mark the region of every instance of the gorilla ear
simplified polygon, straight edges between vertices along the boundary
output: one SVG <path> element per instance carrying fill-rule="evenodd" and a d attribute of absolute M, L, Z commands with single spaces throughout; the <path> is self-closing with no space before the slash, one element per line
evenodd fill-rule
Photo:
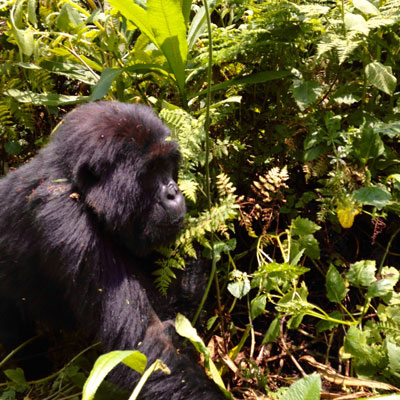
<path fill-rule="evenodd" d="M 92 187 L 98 183 L 100 179 L 99 175 L 86 163 L 80 165 L 77 170 L 74 174 L 73 178 L 73 182 L 80 190 L 80 192 L 85 192 Z"/>

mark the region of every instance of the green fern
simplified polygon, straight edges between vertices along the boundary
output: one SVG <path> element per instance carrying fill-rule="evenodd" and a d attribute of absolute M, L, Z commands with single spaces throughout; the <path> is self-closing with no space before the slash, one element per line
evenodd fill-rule
<path fill-rule="evenodd" d="M 216 181 L 216 191 L 218 196 L 211 210 L 198 211 L 197 216 L 194 209 L 186 218 L 185 228 L 173 246 L 167 249 L 161 249 L 162 259 L 158 261 L 159 268 L 155 271 L 155 284 L 162 294 L 166 295 L 168 287 L 175 276 L 173 269 L 184 269 L 186 257 L 196 257 L 194 242 L 198 243 L 204 247 L 211 247 L 208 238 L 211 231 L 229 238 L 229 232 L 233 230 L 233 222 L 237 217 L 239 208 L 236 202 L 235 188 L 226 174 L 219 174 Z M 160 114 L 165 123 L 169 126 L 172 132 L 172 137 L 179 142 L 183 158 L 182 167 L 179 177 L 179 185 L 186 198 L 195 203 L 204 181 L 204 176 L 198 173 L 199 168 L 204 165 L 205 155 L 203 147 L 205 135 L 203 117 L 196 119 L 182 109 L 163 109 Z"/>

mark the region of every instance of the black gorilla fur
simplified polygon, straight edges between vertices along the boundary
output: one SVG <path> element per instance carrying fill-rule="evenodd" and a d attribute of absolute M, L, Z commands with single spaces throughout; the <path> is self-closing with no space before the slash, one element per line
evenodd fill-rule
<path fill-rule="evenodd" d="M 138 349 L 148 356 L 148 365 L 159 357 L 171 369 L 171 375 L 155 373 L 146 384 L 140 398 L 153 400 L 202 399 L 221 399 L 222 394 L 190 357 L 180 354 L 172 342 L 167 322 L 162 322 L 151 303 L 156 295 L 151 282 L 151 267 L 146 259 L 151 250 L 174 239 L 180 228 L 185 211 L 184 201 L 175 181 L 180 155 L 176 142 L 166 140 L 170 132 L 147 106 L 116 103 L 99 102 L 82 105 L 67 115 L 50 142 L 32 161 L 10 173 L 0 181 L 0 311 L 2 328 L 0 342 L 10 348 L 34 334 L 36 321 L 41 321 L 58 329 L 78 329 L 85 335 L 98 338 L 107 351 L 115 349 Z M 113 377 L 128 389 L 138 381 L 138 374 L 122 366 Z"/>

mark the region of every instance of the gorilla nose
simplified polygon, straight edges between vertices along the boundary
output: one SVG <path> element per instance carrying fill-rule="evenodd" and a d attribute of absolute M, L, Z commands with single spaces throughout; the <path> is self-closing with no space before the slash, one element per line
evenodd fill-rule
<path fill-rule="evenodd" d="M 162 195 L 162 201 L 164 204 L 166 209 L 170 215 L 173 219 L 182 218 L 185 213 L 185 205 L 183 196 L 178 186 L 175 182 L 170 181 L 164 188 Z"/>

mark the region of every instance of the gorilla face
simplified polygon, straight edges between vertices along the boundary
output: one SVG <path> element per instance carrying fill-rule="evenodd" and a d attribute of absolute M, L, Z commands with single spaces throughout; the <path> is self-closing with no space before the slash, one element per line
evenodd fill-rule
<path fill-rule="evenodd" d="M 124 242 L 132 251 L 138 255 L 145 255 L 157 246 L 165 245 L 173 241 L 182 227 L 186 210 L 183 196 L 176 182 L 177 177 L 178 161 L 172 157 L 166 159 L 156 158 L 152 159 L 150 164 L 143 168 L 143 173 L 138 177 L 135 183 L 140 190 L 138 198 L 139 202 L 136 206 L 123 230 L 120 232 Z M 137 213 L 138 208 L 143 212 Z"/>
<path fill-rule="evenodd" d="M 156 247 L 173 242 L 181 228 L 186 210 L 183 196 L 176 182 L 178 169 L 181 156 L 176 143 L 168 139 L 169 132 L 164 125 L 154 127 L 161 128 L 157 135 L 151 129 L 146 129 L 141 125 L 125 119 L 119 121 L 120 129 L 109 135 L 98 133 L 92 152 L 85 152 L 86 157 L 78 161 L 78 166 L 74 168 L 74 184 L 92 214 L 98 219 L 108 232 L 116 235 L 131 252 L 141 256 L 150 252 Z M 114 154 L 106 158 L 103 153 L 112 146 Z M 97 158 L 96 153 L 101 153 L 103 157 Z M 91 137 L 96 136 L 96 132 L 92 132 Z"/>

